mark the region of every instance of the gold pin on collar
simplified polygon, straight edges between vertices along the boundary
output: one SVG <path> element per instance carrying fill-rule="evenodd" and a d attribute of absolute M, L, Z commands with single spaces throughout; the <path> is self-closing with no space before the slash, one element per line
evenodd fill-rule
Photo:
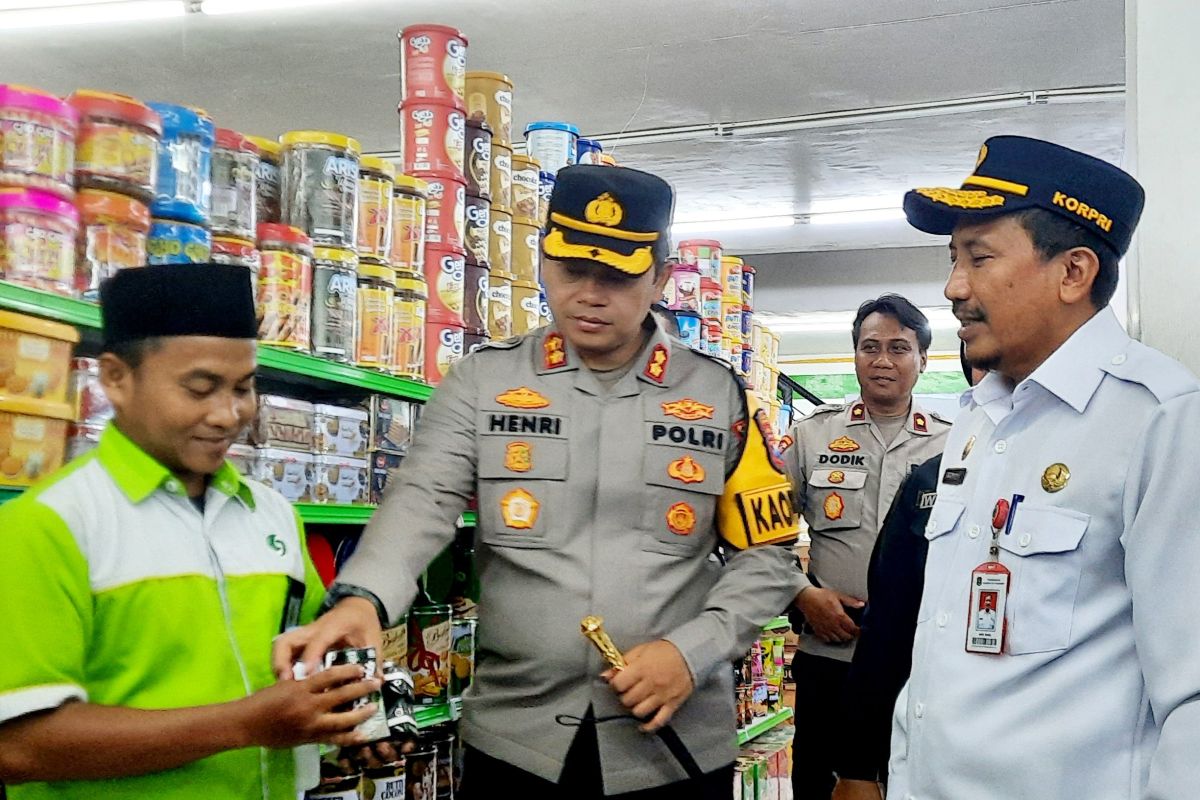
<path fill-rule="evenodd" d="M 581 633 L 594 644 L 607 663 L 615 670 L 623 670 L 627 665 L 625 659 L 603 627 L 603 618 L 594 615 L 585 617 L 581 622 Z"/>
<path fill-rule="evenodd" d="M 1041 478 L 1041 485 L 1044 490 L 1049 493 L 1055 493 L 1065 488 L 1069 481 L 1071 476 L 1069 468 L 1064 463 L 1055 463 L 1046 468 Z"/>

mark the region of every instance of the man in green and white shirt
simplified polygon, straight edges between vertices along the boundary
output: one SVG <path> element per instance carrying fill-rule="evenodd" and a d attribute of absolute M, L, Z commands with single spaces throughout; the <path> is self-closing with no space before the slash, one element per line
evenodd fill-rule
<path fill-rule="evenodd" d="M 117 413 L 94 452 L 77 460 L 0 510 L 0 781 L 8 782 L 11 800 L 90 798 L 288 798 L 296 795 L 291 747 L 312 742 L 359 743 L 353 728 L 372 711 L 339 712 L 334 709 L 377 688 L 356 666 L 339 667 L 304 681 L 275 682 L 270 659 L 272 638 L 286 626 L 314 619 L 324 591 L 307 555 L 302 525 L 287 500 L 269 488 L 245 481 L 225 459 L 225 452 L 254 415 L 256 361 L 254 303 L 247 274 L 241 267 L 175 265 L 122 271 L 102 291 L 105 342 L 100 377 Z"/>

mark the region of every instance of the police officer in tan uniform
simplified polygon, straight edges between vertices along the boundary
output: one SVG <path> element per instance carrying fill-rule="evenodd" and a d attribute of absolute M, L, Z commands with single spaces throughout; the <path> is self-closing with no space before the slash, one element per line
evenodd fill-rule
<path fill-rule="evenodd" d="M 797 685 L 797 718 L 812 734 L 796 752 L 793 780 L 796 800 L 829 800 L 836 781 L 831 764 L 836 747 L 857 747 L 854 730 L 843 734 L 837 724 L 837 702 L 850 665 L 862 610 L 866 603 L 867 567 L 880 528 L 895 495 L 910 470 L 941 452 L 950 423 L 919 406 L 911 397 L 916 381 L 925 368 L 932 336 L 927 317 L 908 300 L 897 295 L 885 295 L 860 306 L 852 328 L 856 373 L 862 395 L 849 405 L 823 405 L 793 427 L 783 442 L 783 456 L 812 539 L 809 570 L 795 604 L 803 618 L 793 672 Z"/>
<path fill-rule="evenodd" d="M 417 593 L 417 577 L 453 537 L 456 519 L 472 495 L 478 495 L 477 564 L 482 589 L 476 678 L 465 699 L 462 733 L 469 748 L 464 783 L 467 797 L 489 796 L 501 785 L 522 797 L 729 798 L 736 750 L 731 661 L 743 655 L 765 622 L 791 603 L 803 579 L 789 546 L 799 531 L 791 490 L 764 417 L 727 366 L 668 338 L 649 313 L 670 274 L 664 266 L 674 193 L 662 179 L 637 170 L 588 165 L 559 171 L 544 239 L 544 281 L 556 325 L 480 349 L 455 366 L 425 410 L 414 447 L 330 595 L 332 611 L 277 644 L 277 671 L 298 656 L 312 663 L 330 646 L 378 644 L 381 627 L 401 621 Z M 629 665 L 613 673 L 580 633 L 581 619 L 598 614 Z M 669 723 L 700 769 L 690 779 L 657 732 Z M 732 555 L 724 565 L 710 556 L 722 541 Z"/>

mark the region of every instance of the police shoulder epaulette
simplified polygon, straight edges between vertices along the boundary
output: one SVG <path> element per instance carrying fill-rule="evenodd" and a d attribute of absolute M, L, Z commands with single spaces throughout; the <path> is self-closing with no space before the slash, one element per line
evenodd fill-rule
<path fill-rule="evenodd" d="M 834 413 L 844 412 L 847 407 L 843 404 L 827 403 L 816 407 L 809 415 L 810 418 L 819 414 Z"/>
<path fill-rule="evenodd" d="M 515 348 L 520 345 L 527 336 L 524 335 L 520 336 L 516 336 L 501 340 L 494 340 L 483 343 L 477 347 L 476 352 L 491 350 L 510 350 Z"/>
<path fill-rule="evenodd" d="M 926 410 L 926 414 L 933 419 L 946 425 L 953 425 L 952 421 L 943 416 L 936 411 Z"/>
<path fill-rule="evenodd" d="M 1148 346 L 1136 341 L 1131 341 L 1126 351 L 1113 357 L 1110 364 L 1104 365 L 1103 370 L 1121 380 L 1140 384 L 1150 391 L 1161 404 L 1174 398 L 1197 390 L 1197 379 L 1189 370 L 1176 360 Z"/>

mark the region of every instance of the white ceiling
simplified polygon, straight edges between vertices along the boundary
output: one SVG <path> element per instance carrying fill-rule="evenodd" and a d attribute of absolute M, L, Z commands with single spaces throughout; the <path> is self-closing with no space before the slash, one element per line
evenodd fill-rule
<path fill-rule="evenodd" d="M 1124 80 L 1124 0 L 610 0 L 603 4 L 569 0 L 332 0 L 324 5 L 279 12 L 16 31 L 0 31 L 0 81 L 32 84 L 64 94 L 83 86 L 205 107 L 220 125 L 268 137 L 296 127 L 331 129 L 358 137 L 369 152 L 398 150 L 398 29 L 418 21 L 456 25 L 469 37 L 468 68 L 504 71 L 515 80 L 515 124 L 547 118 L 573 122 L 589 135 L 768 119 L 1039 90 L 1120 85 Z M 1118 162 L 1122 154 L 1125 106 L 1119 95 L 1104 102 L 1028 106 L 761 135 L 621 146 L 616 154 L 623 163 L 656 171 L 678 187 L 677 219 L 703 219 L 805 213 L 824 203 L 865 199 L 893 209 L 910 186 L 962 182 L 983 139 L 999 132 L 1047 137 Z M 900 221 L 866 224 L 816 225 L 735 233 L 713 231 L 731 250 L 747 253 L 862 249 L 937 244 Z"/>

